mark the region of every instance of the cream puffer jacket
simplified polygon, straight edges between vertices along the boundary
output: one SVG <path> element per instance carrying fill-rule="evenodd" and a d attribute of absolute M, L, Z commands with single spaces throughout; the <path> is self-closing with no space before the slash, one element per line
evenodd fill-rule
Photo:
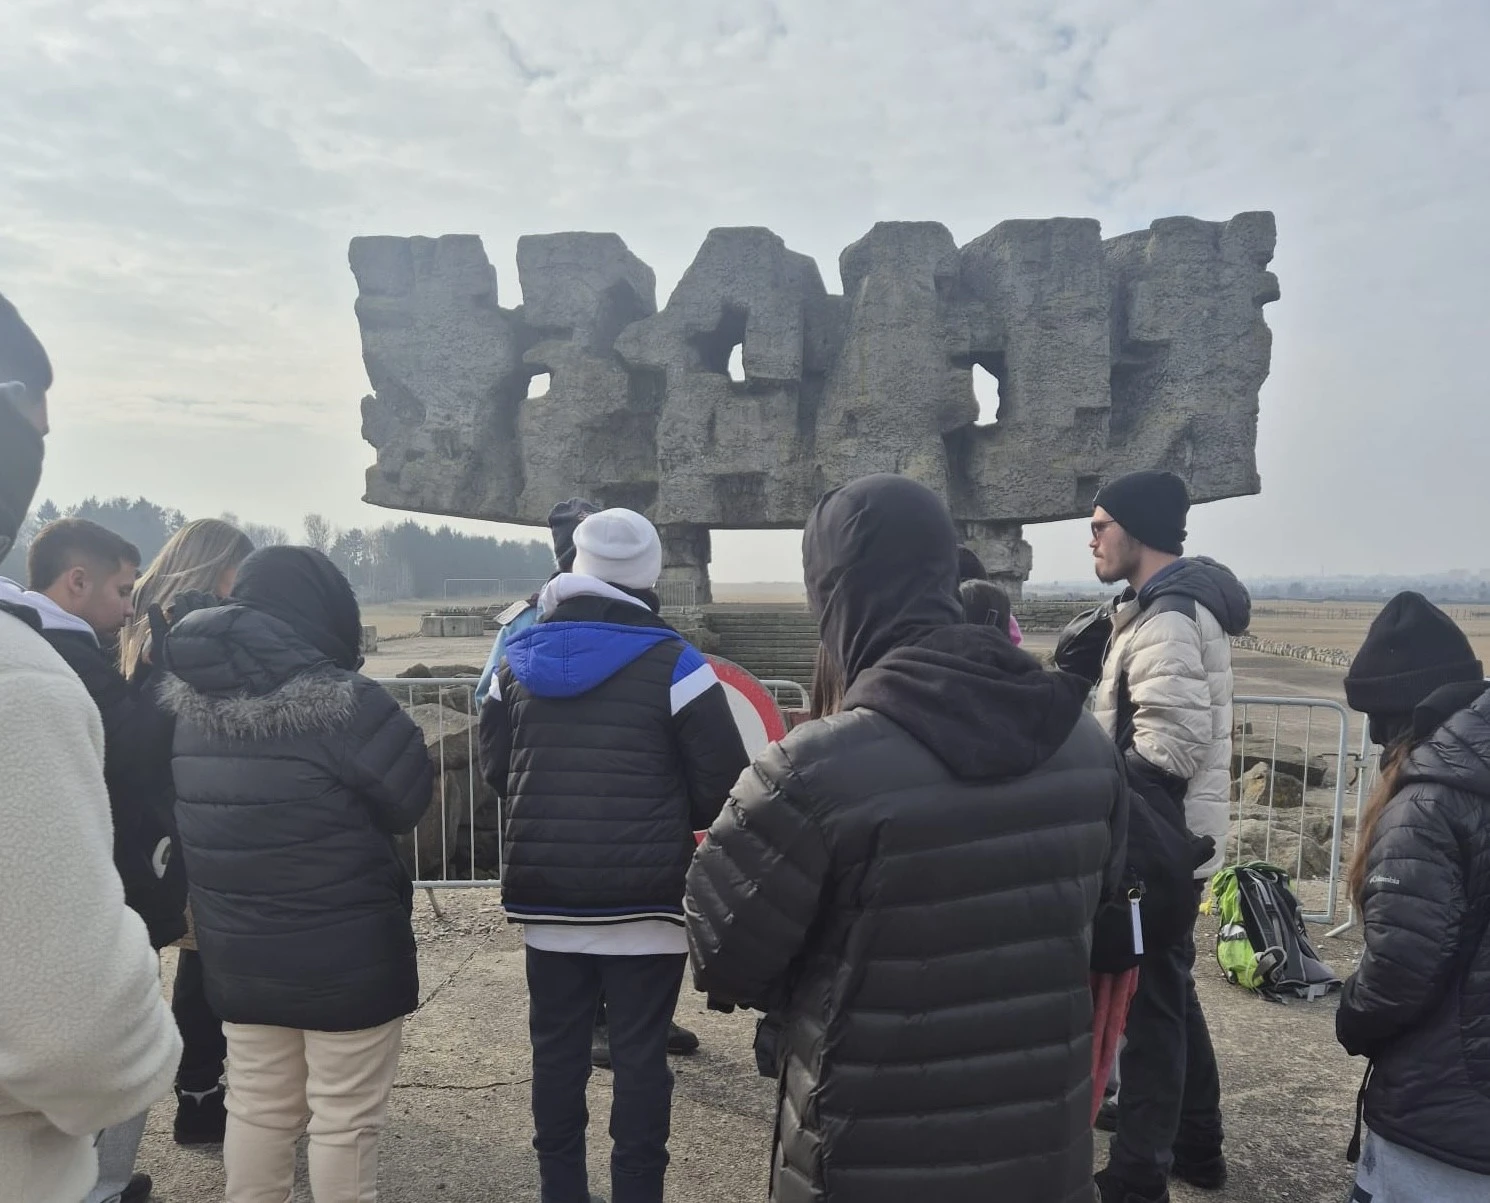
<path fill-rule="evenodd" d="M 137 1115 L 169 1092 L 181 1051 L 181 1040 L 160 988 L 157 961 L 142 920 L 125 905 L 123 888 L 113 862 L 113 833 L 103 771 L 104 749 L 101 718 L 80 681 L 42 637 L 34 613 L 16 603 L 18 586 L 0 580 L 0 1075 L 0 1203 L 78 1203 L 94 1185 L 97 1169 L 94 1141 L 98 1131 Z"/>
<path fill-rule="evenodd" d="M 1197 878 L 1207 878 L 1223 863 L 1228 829 L 1233 689 L 1230 636 L 1245 631 L 1250 619 L 1250 598 L 1245 588 L 1225 566 L 1203 557 L 1183 558 L 1157 574 L 1138 594 L 1128 593 L 1117 599 L 1113 613 L 1113 629 L 1094 701 L 1094 714 L 1119 746 L 1183 790 L 1187 826 L 1196 835 L 1214 838 L 1214 855 L 1194 872 Z"/>

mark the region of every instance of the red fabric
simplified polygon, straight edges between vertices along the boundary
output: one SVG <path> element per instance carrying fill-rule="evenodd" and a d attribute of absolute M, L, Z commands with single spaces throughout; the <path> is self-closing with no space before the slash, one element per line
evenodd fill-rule
<path fill-rule="evenodd" d="M 707 831 L 695 831 L 694 835 L 696 846 L 700 845 L 707 834 Z"/>
<path fill-rule="evenodd" d="M 1139 970 L 1135 967 L 1120 974 L 1090 974 L 1090 984 L 1093 1002 L 1092 1087 L 1093 1091 L 1091 1121 L 1095 1123 L 1120 1040 L 1137 983 Z"/>

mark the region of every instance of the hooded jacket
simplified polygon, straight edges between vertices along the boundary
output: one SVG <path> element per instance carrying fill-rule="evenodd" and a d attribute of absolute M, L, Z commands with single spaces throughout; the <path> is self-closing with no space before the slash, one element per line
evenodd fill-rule
<path fill-rule="evenodd" d="M 1222 864 L 1229 825 L 1228 809 L 1234 684 L 1229 636 L 1245 632 L 1250 618 L 1250 597 L 1228 568 L 1203 556 L 1177 560 L 1135 594 L 1131 589 L 1116 599 L 1112 614 L 1112 633 L 1094 699 L 1093 714 L 1127 756 L 1130 776 L 1138 789 L 1156 786 L 1183 803 L 1188 830 L 1216 841 L 1213 855 L 1195 870 L 1195 878 L 1206 879 Z"/>
<path fill-rule="evenodd" d="M 481 759 L 485 778 L 508 802 L 502 901 L 510 921 L 532 925 L 596 926 L 658 921 L 672 925 L 681 940 L 683 882 L 695 845 L 692 833 L 710 825 L 748 760 L 721 684 L 707 660 L 644 603 L 601 581 L 571 573 L 553 578 L 540 601 L 541 620 L 505 643 L 506 655 L 481 714 Z"/>
<path fill-rule="evenodd" d="M 195 611 L 176 623 L 166 641 L 163 701 L 176 717 L 174 759 L 178 821 L 207 996 L 215 1013 L 228 1022 L 327 1031 L 373 1028 L 414 1010 L 419 996 L 409 878 L 393 839 L 412 830 L 432 799 L 433 771 L 420 729 L 386 690 L 356 672 L 359 623 L 350 589 L 326 558 L 305 549 L 269 547 L 244 560 L 231 604 Z"/>
<path fill-rule="evenodd" d="M 171 764 L 172 723 L 143 682 L 127 683 L 87 622 L 62 609 L 44 593 L 22 592 L 11 582 L 0 578 L 0 597 L 33 606 L 41 620 L 42 634 L 78 677 L 100 712 L 105 736 L 105 773 L 114 832 L 114 862 L 124 887 L 126 903 L 145 921 L 153 945 L 157 950 L 185 935 L 186 882 L 175 834 Z"/>
<path fill-rule="evenodd" d="M 953 527 L 943 503 L 923 487 L 896 477 L 869 477 L 827 496 L 810 519 L 803 547 L 806 582 L 829 651 L 845 669 L 843 713 L 798 727 L 757 757 L 700 848 L 688 878 L 687 921 L 697 986 L 717 997 L 780 1015 L 780 1105 L 770 1194 L 775 1203 L 999 1200 L 1003 1203 L 1088 1203 L 1092 1196 L 1090 1119 L 1091 1009 L 1088 968 L 1092 915 L 1120 863 L 1111 830 L 1122 822 L 1125 788 L 1120 758 L 1083 706 L 1086 684 L 1046 670 L 996 630 L 960 624 Z"/>
<path fill-rule="evenodd" d="M 1490 1175 L 1490 841 L 1490 694 L 1483 685 L 1450 686 L 1429 698 L 1419 714 L 1447 696 L 1460 695 L 1431 735 L 1409 755 L 1397 791 L 1379 817 L 1369 848 L 1362 913 L 1365 946 L 1358 970 L 1343 986 L 1336 1033 L 1348 1052 L 1373 1058 L 1365 1099 L 1364 1122 L 1382 1138 L 1475 1173 Z"/>
<path fill-rule="evenodd" d="M 113 841 L 104 771 L 105 734 L 96 708 L 74 673 L 42 637 L 40 616 L 12 598 L 0 604 L 0 939 L 0 1196 L 36 1203 L 76 1203 L 90 1191 L 97 1174 L 94 1140 L 100 1130 L 139 1114 L 168 1092 L 181 1055 L 181 1038 L 159 987 L 158 966 L 142 920 L 127 906 L 113 859 Z"/>

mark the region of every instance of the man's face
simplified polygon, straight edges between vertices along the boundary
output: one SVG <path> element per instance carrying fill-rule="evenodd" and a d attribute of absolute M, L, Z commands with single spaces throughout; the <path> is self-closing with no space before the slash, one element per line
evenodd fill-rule
<path fill-rule="evenodd" d="M 1104 584 L 1112 584 L 1129 579 L 1138 569 L 1142 546 L 1131 536 L 1101 507 L 1096 507 L 1091 523 L 1091 538 L 1089 545 L 1093 553 L 1096 577 Z"/>
<path fill-rule="evenodd" d="M 101 640 L 109 640 L 116 636 L 133 615 L 132 596 L 139 568 L 128 563 L 112 567 L 95 564 L 76 564 L 60 578 L 55 589 L 46 590 L 66 611 L 88 623 Z"/>

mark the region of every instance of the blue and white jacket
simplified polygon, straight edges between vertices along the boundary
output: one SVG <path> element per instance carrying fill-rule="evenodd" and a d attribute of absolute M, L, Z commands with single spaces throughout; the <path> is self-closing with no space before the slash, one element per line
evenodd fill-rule
<path fill-rule="evenodd" d="M 695 848 L 693 832 L 710 826 L 749 761 L 723 689 L 707 659 L 642 602 L 604 582 L 570 573 L 553 578 L 539 600 L 540 621 L 505 642 L 505 655 L 480 713 L 482 774 L 507 804 L 503 903 L 510 921 L 534 925 L 611 925 L 661 920 L 681 927 L 684 879 Z"/>

